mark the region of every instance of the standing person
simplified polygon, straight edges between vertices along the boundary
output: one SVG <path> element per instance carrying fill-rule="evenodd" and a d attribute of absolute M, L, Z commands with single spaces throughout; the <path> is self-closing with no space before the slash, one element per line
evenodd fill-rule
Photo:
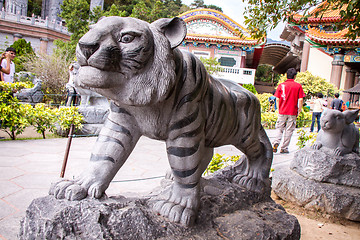
<path fill-rule="evenodd" d="M 296 119 L 298 115 L 301 111 L 303 104 L 303 99 L 305 96 L 302 86 L 299 83 L 295 82 L 295 79 L 297 72 L 294 68 L 287 69 L 287 80 L 279 85 L 275 93 L 278 103 L 277 105 L 279 109 L 278 119 L 275 127 L 277 130 L 277 135 L 273 143 L 273 152 L 277 152 L 277 149 L 280 144 L 282 137 L 283 141 L 281 148 L 280 153 L 289 153 L 288 147 L 290 143 L 291 138 L 296 126 Z"/>
<path fill-rule="evenodd" d="M 331 105 L 331 109 L 335 109 L 341 111 L 342 113 L 343 109 L 342 108 L 343 102 L 340 98 L 339 100 L 339 93 L 335 93 L 335 99 L 332 100 Z"/>
<path fill-rule="evenodd" d="M 270 111 L 275 112 L 277 110 L 276 97 L 274 95 L 276 91 L 275 90 L 271 93 L 274 94 L 268 98 L 269 101 Z"/>
<path fill-rule="evenodd" d="M 313 112 L 312 117 L 312 121 L 311 125 L 310 132 L 313 132 L 314 131 L 315 119 L 317 123 L 317 132 L 319 132 L 321 127 L 320 126 L 320 119 L 323 109 L 324 103 L 322 99 L 323 98 L 323 94 L 318 92 L 317 97 L 314 102 Z"/>
<path fill-rule="evenodd" d="M 6 53 L 3 53 L 1 57 L 1 61 L 4 60 L 6 61 L 6 68 L 5 68 L 0 65 L 0 70 L 2 73 L 9 74 L 10 72 L 10 62 L 11 64 L 10 54 L 9 54 L 5 52 Z M 0 80 L 1 82 L 1 78 Z"/>
<path fill-rule="evenodd" d="M 16 51 L 14 48 L 10 47 L 8 47 L 5 52 L 10 56 L 10 70 L 9 74 L 3 73 L 0 74 L 1 76 L 1 80 L 9 83 L 13 83 L 14 81 L 15 69 L 15 65 L 13 61 L 16 56 Z M 6 59 L 3 59 L 1 62 L 1 67 L 6 69 L 8 64 Z"/>

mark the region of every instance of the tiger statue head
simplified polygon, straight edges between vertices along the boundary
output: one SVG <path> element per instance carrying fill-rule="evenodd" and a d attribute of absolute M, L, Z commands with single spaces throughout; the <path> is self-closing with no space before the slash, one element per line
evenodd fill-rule
<path fill-rule="evenodd" d="M 186 35 L 186 27 L 184 22 L 180 18 L 166 19 L 160 19 L 150 24 L 141 20 L 133 18 L 124 18 L 113 16 L 100 19 L 97 23 L 91 26 L 89 31 L 80 39 L 77 48 L 76 53 L 78 61 L 81 67 L 79 73 L 77 84 L 81 87 L 88 88 L 108 97 L 116 102 L 131 105 L 146 105 L 161 101 L 165 99 L 175 82 L 175 64 L 172 50 L 182 42 Z"/>

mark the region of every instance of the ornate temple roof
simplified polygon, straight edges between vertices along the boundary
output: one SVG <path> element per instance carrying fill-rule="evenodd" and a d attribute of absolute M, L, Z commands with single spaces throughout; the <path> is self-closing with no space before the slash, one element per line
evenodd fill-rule
<path fill-rule="evenodd" d="M 211 9 L 193 9 L 195 10 L 188 11 L 178 16 L 186 22 L 188 31 L 186 38 L 186 40 L 191 41 L 207 42 L 225 44 L 238 45 L 248 45 L 252 46 L 264 43 L 257 40 L 251 37 L 249 31 L 224 14 L 218 11 Z"/>
<path fill-rule="evenodd" d="M 341 31 L 335 32 L 327 32 L 314 28 L 308 27 L 310 28 L 306 31 L 306 35 L 307 39 L 315 43 L 322 45 L 339 45 L 344 46 L 348 45 L 355 46 L 353 45 L 359 46 L 360 44 L 360 38 L 357 38 L 353 40 L 346 37 L 345 38 L 346 33 L 347 35 L 348 29 L 345 29 Z"/>
<path fill-rule="evenodd" d="M 320 4 L 313 10 L 309 14 L 309 16 L 306 20 L 303 15 L 297 14 L 292 15 L 290 20 L 290 28 L 293 28 L 305 33 L 307 41 L 313 44 L 323 46 L 345 46 L 343 47 L 352 46 L 360 46 L 360 37 L 353 40 L 349 39 L 346 35 L 348 33 L 348 29 L 344 29 L 340 31 L 334 31 L 331 26 L 335 23 L 341 21 L 340 11 L 347 9 L 347 5 L 342 6 L 342 8 L 334 9 L 330 6 L 325 12 L 318 13 L 329 6 L 327 1 L 325 1 Z M 286 37 L 286 31 L 284 31 L 281 37 Z"/>
<path fill-rule="evenodd" d="M 296 14 L 292 15 L 292 21 L 299 24 L 305 23 L 309 24 L 314 23 L 322 24 L 327 23 L 332 23 L 341 21 L 340 11 L 346 9 L 347 5 L 345 5 L 341 8 L 335 9 L 328 9 L 323 13 L 319 13 L 317 16 L 317 13 L 323 9 L 325 6 L 326 8 L 328 4 L 325 0 L 309 13 L 310 17 L 307 18 L 307 20 L 303 19 L 304 16 L 300 14 Z"/>

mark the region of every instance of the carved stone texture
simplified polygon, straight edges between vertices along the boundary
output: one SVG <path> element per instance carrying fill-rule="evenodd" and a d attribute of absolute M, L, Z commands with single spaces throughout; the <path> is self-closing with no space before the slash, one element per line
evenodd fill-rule
<path fill-rule="evenodd" d="M 40 79 L 36 79 L 32 82 L 34 82 L 34 87 L 32 88 L 28 88 L 22 89 L 18 92 L 14 94 L 15 97 L 19 99 L 19 101 L 33 104 L 42 102 L 44 94 L 41 90 L 42 81 Z"/>
<path fill-rule="evenodd" d="M 359 188 L 320 182 L 306 178 L 289 169 L 288 167 L 284 167 L 275 170 L 273 173 L 272 182 L 272 189 L 282 199 L 293 202 L 303 207 L 322 211 L 335 216 L 355 221 L 360 221 L 360 190 Z"/>
<path fill-rule="evenodd" d="M 278 205 L 267 195 L 248 191 L 226 180 L 230 173 L 235 173 L 237 169 L 227 169 L 225 175 L 220 173 L 201 181 L 200 204 L 196 225 L 190 228 L 169 222 L 164 218 L 151 212 L 152 207 L 158 197 L 169 192 L 171 185 L 171 180 L 163 180 L 163 186 L 153 192 L 151 197 L 136 198 L 128 199 L 120 196 L 108 198 L 104 197 L 98 200 L 89 198 L 79 201 L 58 200 L 51 196 L 35 199 L 28 208 L 25 218 L 21 222 L 20 239 L 149 239 L 231 239 L 300 239 L 300 225 L 295 217 L 286 213 L 282 207 Z"/>
<path fill-rule="evenodd" d="M 321 182 L 329 182 L 329 183 L 345 185 L 360 188 L 360 159 L 359 155 L 354 153 L 348 154 L 344 156 L 335 156 L 332 150 L 324 147 L 319 150 L 315 150 L 307 147 L 302 149 L 295 153 L 295 156 L 289 167 L 304 177 Z"/>

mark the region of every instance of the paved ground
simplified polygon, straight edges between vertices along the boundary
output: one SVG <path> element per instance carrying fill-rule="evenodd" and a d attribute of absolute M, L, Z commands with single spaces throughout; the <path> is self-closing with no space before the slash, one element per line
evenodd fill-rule
<path fill-rule="evenodd" d="M 57 181 L 59 177 L 66 147 L 67 138 L 58 139 L 30 140 L 6 141 L 0 141 L 0 239 L 16 240 L 19 230 L 19 223 L 25 214 L 26 209 L 33 199 L 47 195 L 51 183 Z M 159 184 L 166 171 L 169 167 L 166 156 L 165 146 L 162 142 L 142 137 L 128 160 L 120 170 L 114 179 L 107 191 L 107 195 L 116 195 L 121 194 L 127 196 L 136 193 L 147 193 Z M 87 162 L 96 139 L 95 137 L 88 137 L 86 138 L 74 138 L 71 147 L 67 166 L 65 174 L 65 178 L 71 179 L 82 171 Z M 283 164 L 287 164 L 291 160 L 296 149 L 297 134 L 294 134 L 289 150 L 291 154 L 281 154 L 277 153 L 274 155 L 273 168 Z M 232 146 L 223 146 L 225 147 L 217 148 L 215 152 L 229 156 L 242 154 L 237 149 Z M 274 137 L 274 130 L 268 130 L 267 132 L 270 139 Z"/>

